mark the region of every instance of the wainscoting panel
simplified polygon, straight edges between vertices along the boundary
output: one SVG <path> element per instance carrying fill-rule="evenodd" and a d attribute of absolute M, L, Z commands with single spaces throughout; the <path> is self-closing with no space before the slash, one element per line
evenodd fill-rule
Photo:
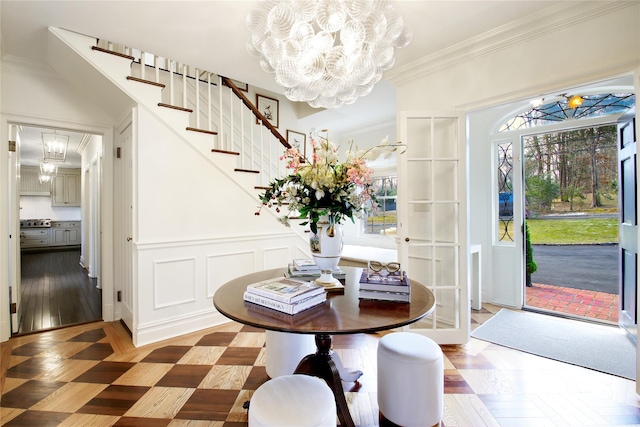
<path fill-rule="evenodd" d="M 153 295 L 154 299 L 154 310 L 196 301 L 196 258 L 190 258 L 156 261 L 154 263 L 154 291 Z"/>
<path fill-rule="evenodd" d="M 207 265 L 207 297 L 212 299 L 217 289 L 224 284 L 231 280 L 240 276 L 254 272 L 256 270 L 250 270 L 246 268 L 238 268 L 238 266 L 248 266 L 255 265 L 255 261 L 257 255 L 255 250 L 250 251 L 227 253 L 223 253 L 212 255 L 207 255 L 206 259 Z"/>
<path fill-rule="evenodd" d="M 265 248 L 263 252 L 265 269 L 282 268 L 284 269 L 291 261 L 291 252 L 290 247 L 286 246 L 281 246 L 279 247 Z"/>
<path fill-rule="evenodd" d="M 298 235 L 288 234 L 245 236 L 232 239 L 228 237 L 173 242 L 169 241 L 139 244 L 137 248 L 137 264 L 134 289 L 137 323 L 132 333 L 135 346 L 144 345 L 228 322 L 229 319 L 219 314 L 213 304 L 213 296 L 218 288 L 234 278 L 265 269 L 284 268 L 304 244 Z"/>

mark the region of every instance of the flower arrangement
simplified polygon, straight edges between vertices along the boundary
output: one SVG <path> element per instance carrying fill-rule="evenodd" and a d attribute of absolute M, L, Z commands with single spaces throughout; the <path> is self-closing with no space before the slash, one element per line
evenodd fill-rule
<path fill-rule="evenodd" d="M 288 148 L 280 159 L 286 161 L 286 168 L 292 172 L 283 178 L 273 180 L 263 194 L 259 196 L 261 204 L 255 215 L 260 215 L 260 209 L 264 206 L 276 208 L 276 212 L 280 212 L 280 207 L 287 204 L 289 213 L 279 219 L 283 224 L 289 226 L 289 214 L 293 212 L 298 212 L 300 219 L 309 219 L 300 225 L 309 224 L 312 233 L 317 234 L 317 225 L 320 217 L 327 216 L 330 224 L 340 224 L 346 217 L 354 221 L 354 217 L 363 218 L 365 213 L 374 210 L 378 205 L 372 185 L 372 169 L 365 164 L 369 160 L 374 160 L 383 155 L 387 157 L 404 145 L 400 143 L 390 144 L 386 136 L 378 146 L 363 151 L 353 152 L 351 143 L 344 162 L 340 162 L 337 153 L 337 148 L 326 136 L 311 137 L 312 155 L 310 159 L 305 158 L 296 148 Z"/>

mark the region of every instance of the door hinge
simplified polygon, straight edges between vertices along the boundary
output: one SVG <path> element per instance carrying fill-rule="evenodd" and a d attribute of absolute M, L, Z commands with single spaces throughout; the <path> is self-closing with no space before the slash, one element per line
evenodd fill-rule
<path fill-rule="evenodd" d="M 117 301 L 120 302 L 122 301 L 122 291 L 117 291 Z"/>
<path fill-rule="evenodd" d="M 116 158 L 121 158 L 121 147 L 116 147 Z"/>
<path fill-rule="evenodd" d="M 11 152 L 16 152 L 16 141 L 8 141 L 8 151 Z"/>
<path fill-rule="evenodd" d="M 17 304 L 15 303 L 11 303 L 10 306 L 10 314 L 14 314 L 17 313 Z"/>

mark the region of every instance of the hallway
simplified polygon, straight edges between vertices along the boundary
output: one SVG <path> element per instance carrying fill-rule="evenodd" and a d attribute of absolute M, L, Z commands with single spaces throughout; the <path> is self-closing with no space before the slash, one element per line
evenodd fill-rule
<path fill-rule="evenodd" d="M 89 278 L 86 272 L 79 263 L 80 257 L 80 249 L 45 252 L 22 252 L 21 257 L 21 313 L 18 334 L 23 334 L 100 320 L 102 320 L 102 291 L 96 288 L 96 279 Z"/>

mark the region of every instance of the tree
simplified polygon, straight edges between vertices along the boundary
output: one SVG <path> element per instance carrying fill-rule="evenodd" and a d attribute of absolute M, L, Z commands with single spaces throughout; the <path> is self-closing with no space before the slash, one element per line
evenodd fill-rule
<path fill-rule="evenodd" d="M 530 176 L 526 181 L 526 198 L 528 203 L 534 210 L 547 211 L 551 209 L 553 200 L 558 197 L 559 193 L 558 184 L 556 184 L 555 180 L 549 177 Z"/>
<path fill-rule="evenodd" d="M 525 221 L 525 243 L 526 251 L 525 249 L 526 259 L 526 286 L 532 287 L 531 275 L 537 270 L 537 265 L 533 258 L 533 251 L 532 246 L 530 240 L 530 235 L 527 223 Z"/>

